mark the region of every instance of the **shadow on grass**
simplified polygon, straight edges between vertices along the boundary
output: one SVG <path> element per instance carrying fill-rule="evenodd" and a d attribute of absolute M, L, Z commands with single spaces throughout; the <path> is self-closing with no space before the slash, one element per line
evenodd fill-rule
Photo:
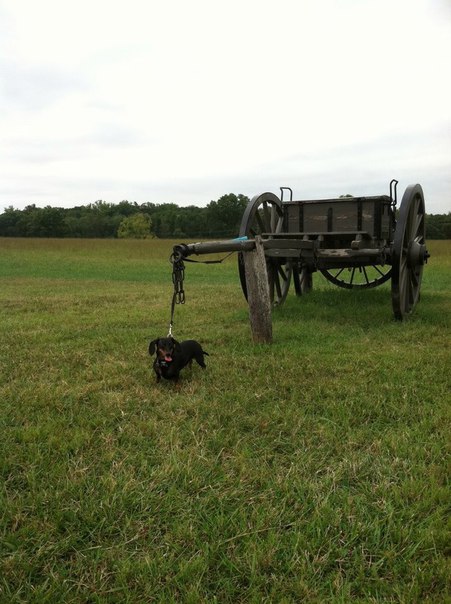
<path fill-rule="evenodd" d="M 275 309 L 273 318 L 278 321 L 320 321 L 336 323 L 352 323 L 364 327 L 369 327 L 376 321 L 392 321 L 392 313 L 390 292 L 385 288 L 381 290 L 374 290 L 358 291 L 335 288 L 324 290 L 315 290 L 306 295 L 298 297 L 290 295 L 283 306 Z"/>
<path fill-rule="evenodd" d="M 402 321 L 394 320 L 390 288 L 385 287 L 374 290 L 347 290 L 343 289 L 327 290 L 317 290 L 301 297 L 289 296 L 284 305 L 275 309 L 272 320 L 283 324 L 289 321 L 298 322 L 318 321 L 345 324 L 352 324 L 358 327 L 366 329 L 378 328 L 382 325 L 386 326 L 390 324 L 398 326 L 407 323 L 423 322 L 433 324 L 441 323 L 446 320 L 445 308 L 449 305 L 448 296 L 444 293 L 422 293 L 420 299 L 413 312 Z"/>

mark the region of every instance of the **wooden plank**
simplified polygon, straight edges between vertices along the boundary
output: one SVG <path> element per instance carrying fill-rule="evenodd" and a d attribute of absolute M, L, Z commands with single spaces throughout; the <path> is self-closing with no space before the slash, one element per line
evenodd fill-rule
<path fill-rule="evenodd" d="M 300 258 L 302 253 L 300 249 L 266 249 L 264 254 L 268 257 L 285 258 L 289 257 L 292 258 Z"/>
<path fill-rule="evenodd" d="M 255 239 L 255 249 L 244 253 L 244 261 L 250 322 L 253 340 L 256 343 L 272 343 L 272 329 L 271 304 L 269 286 L 264 250 L 261 239 L 258 235 Z"/>
<path fill-rule="evenodd" d="M 273 239 L 263 239 L 263 246 L 265 250 L 272 249 L 312 249 L 314 246 L 314 242 L 309 240 L 305 241 L 300 239 L 282 239 L 277 237 Z"/>

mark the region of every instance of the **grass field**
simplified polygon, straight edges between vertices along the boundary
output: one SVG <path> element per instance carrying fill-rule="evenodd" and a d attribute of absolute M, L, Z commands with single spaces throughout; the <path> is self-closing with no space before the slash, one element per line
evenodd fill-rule
<path fill-rule="evenodd" d="M 431 259 L 424 272 L 421 300 L 409 322 L 393 322 L 389 283 L 373 291 L 354 292 L 338 289 L 315 274 L 313 293 L 298 299 L 292 293 L 273 317 L 274 344 L 252 345 L 246 307 L 239 285 L 235 257 L 215 266 L 187 265 L 185 286 L 187 303 L 176 308 L 174 336 L 198 339 L 209 353 L 207 370 L 185 370 L 178 389 L 168 383 L 156 385 L 147 351 L 148 339 L 167 334 L 172 290 L 169 241 L 79 240 L 0 240 L 0 430 L 1 495 L 0 500 L 0 602 L 5 603 L 184 602 L 188 603 L 411 602 L 449 602 L 449 486 L 447 468 L 449 457 L 451 242 L 430 242 Z"/>

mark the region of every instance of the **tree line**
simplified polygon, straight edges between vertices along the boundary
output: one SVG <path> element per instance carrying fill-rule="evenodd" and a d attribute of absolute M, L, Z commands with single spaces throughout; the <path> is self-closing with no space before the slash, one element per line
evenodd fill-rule
<path fill-rule="evenodd" d="M 41 209 L 32 204 L 19 211 L 9 206 L 0 216 L 0 237 L 53 237 L 102 238 L 154 236 L 161 238 L 210 237 L 231 237 L 237 235 L 243 214 L 249 199 L 246 195 L 231 194 L 221 196 L 217 201 L 211 201 L 206 207 L 190 206 L 181 207 L 174 203 L 157 204 L 122 201 L 117 205 L 100 200 L 93 203 L 68 209 L 48 206 Z M 144 233 L 143 224 L 147 226 Z"/>
<path fill-rule="evenodd" d="M 246 195 L 229 193 L 203 207 L 193 205 L 181 207 L 173 203 L 154 204 L 122 201 L 117 205 L 100 200 L 93 203 L 68 209 L 48 206 L 41 208 L 30 205 L 21 210 L 8 207 L 0 216 L 0 237 L 64 237 L 87 238 L 143 237 L 152 236 L 163 238 L 225 238 L 237 236 L 244 211 L 249 200 Z M 426 239 L 451 239 L 451 211 L 447 214 L 426 214 Z"/>
<path fill-rule="evenodd" d="M 426 214 L 426 239 L 451 239 L 451 212 L 445 214 Z"/>

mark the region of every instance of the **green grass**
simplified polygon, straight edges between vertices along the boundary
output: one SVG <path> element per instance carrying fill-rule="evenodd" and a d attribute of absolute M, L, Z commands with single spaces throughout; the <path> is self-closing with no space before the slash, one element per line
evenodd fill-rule
<path fill-rule="evenodd" d="M 273 316 L 274 345 L 253 345 L 234 258 L 216 266 L 186 265 L 186 305 L 176 307 L 175 337 L 199 339 L 210 355 L 205 373 L 197 366 L 183 372 L 180 386 L 156 384 L 147 352 L 148 339 L 167 334 L 172 290 L 169 256 L 173 242 L 159 241 L 0 240 L 0 434 L 1 493 L 0 498 L 0 601 L 5 603 L 54 602 L 188 602 L 284 602 L 446 602 L 449 597 L 449 545 L 447 464 L 449 460 L 450 344 L 449 334 L 451 242 L 430 242 L 431 259 L 424 273 L 421 300 L 409 322 L 393 322 L 389 284 L 364 292 L 342 291 L 315 274 L 313 293 L 298 300 L 293 294 Z"/>

